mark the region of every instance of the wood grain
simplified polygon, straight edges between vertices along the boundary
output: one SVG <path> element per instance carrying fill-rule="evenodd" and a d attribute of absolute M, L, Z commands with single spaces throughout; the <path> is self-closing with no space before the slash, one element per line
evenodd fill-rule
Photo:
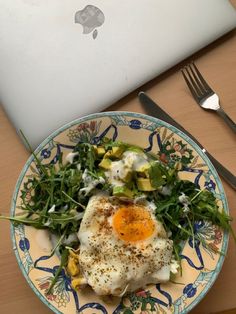
<path fill-rule="evenodd" d="M 187 89 L 179 70 L 188 61 L 194 59 L 207 80 L 220 96 L 222 106 L 235 122 L 236 120 L 236 31 L 233 31 L 202 50 L 147 84 L 141 87 L 109 108 L 107 110 L 119 110 L 139 112 L 144 112 L 139 103 L 137 96 L 138 91 L 144 90 L 155 100 L 175 119 L 197 138 L 210 152 L 217 159 L 236 174 L 236 143 L 234 134 L 216 114 L 207 112 L 197 106 Z M 45 314 L 51 312 L 36 296 L 28 285 L 19 268 L 12 249 L 9 222 L 0 222 L 0 280 L 1 284 L 0 297 L 0 312 L 4 314 L 24 313 Z M 0 166 L 0 213 L 9 213 L 11 198 L 17 178 L 28 157 L 27 152 L 1 107 L 0 108 L 0 149 L 1 153 Z M 236 247 L 230 237 L 229 249 L 220 275 L 207 295 L 191 313 L 195 314 L 209 314 L 236 308 Z M 222 180 L 227 197 L 231 214 L 235 218 L 233 226 L 236 231 L 236 194 L 228 184 Z M 236 8 L 236 0 L 232 1 Z M 231 313 L 236 313 L 234 309 Z"/>

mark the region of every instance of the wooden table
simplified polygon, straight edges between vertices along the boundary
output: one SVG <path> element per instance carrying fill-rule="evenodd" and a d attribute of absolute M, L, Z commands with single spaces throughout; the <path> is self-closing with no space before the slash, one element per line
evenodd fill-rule
<path fill-rule="evenodd" d="M 214 156 L 236 175 L 236 143 L 234 134 L 216 114 L 207 112 L 198 107 L 188 91 L 179 71 L 181 67 L 188 61 L 194 59 L 208 81 L 220 96 L 221 103 L 227 113 L 236 121 L 236 31 L 233 31 L 202 50 L 191 57 L 129 95 L 110 107 L 109 110 L 119 110 L 139 112 L 144 112 L 139 103 L 137 96 L 138 91 L 144 90 L 154 99 L 175 119 L 196 137 L 209 151 Z M 19 268 L 13 251 L 10 236 L 9 222 L 0 222 L 0 281 L 1 285 L 0 294 L 0 313 L 5 314 L 32 314 L 45 314 L 51 312 L 36 296 L 28 285 Z M 10 203 L 12 194 L 16 180 L 28 156 L 27 152 L 0 106 L 0 149 L 1 153 L 0 164 L 0 213 L 9 213 Z M 236 247 L 231 236 L 228 251 L 221 273 L 212 288 L 207 295 L 191 313 L 206 314 L 236 308 Z M 227 197 L 231 214 L 235 220 L 233 224 L 234 230 L 236 230 L 236 193 L 226 182 L 222 180 Z M 236 309 L 228 313 L 236 313 Z M 236 6 L 236 0 L 232 3 Z"/>

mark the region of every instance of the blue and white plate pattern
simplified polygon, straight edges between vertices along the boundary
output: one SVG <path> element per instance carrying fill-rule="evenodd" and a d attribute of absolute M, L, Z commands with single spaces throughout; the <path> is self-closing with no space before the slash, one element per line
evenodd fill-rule
<path fill-rule="evenodd" d="M 146 290 L 127 295 L 121 299 L 116 299 L 108 303 L 94 294 L 90 289 L 76 293 L 71 286 L 71 281 L 66 273 L 62 272 L 60 277 L 51 293 L 47 296 L 46 292 L 59 264 L 59 258 L 55 255 L 51 257 L 40 248 L 35 240 L 36 232 L 34 228 L 21 225 L 16 227 L 12 225 L 11 232 L 15 253 L 20 267 L 26 279 L 33 290 L 42 301 L 55 313 L 100 313 L 127 314 L 138 313 L 142 314 L 149 313 L 187 313 L 203 298 L 214 282 L 221 269 L 228 244 L 228 234 L 222 231 L 217 227 L 199 220 L 194 227 L 194 232 L 204 239 L 208 245 L 204 247 L 197 241 L 194 246 L 191 238 L 184 243 L 181 256 L 183 268 L 183 276 L 174 279 L 181 284 L 172 283 L 152 285 Z M 61 152 L 67 153 L 71 151 L 78 142 L 85 141 L 96 144 L 104 137 L 108 137 L 114 140 L 120 140 L 141 146 L 147 151 L 151 151 L 159 155 L 162 161 L 174 162 L 178 161 L 182 163 L 181 177 L 191 180 L 198 186 L 207 188 L 213 192 L 218 200 L 221 207 L 228 213 L 228 207 L 224 191 L 219 178 L 213 166 L 206 156 L 196 144 L 182 132 L 165 122 L 142 114 L 123 112 L 109 112 L 90 115 L 74 121 L 62 127 L 49 136 L 36 150 L 37 155 L 43 163 L 57 163 Z M 20 191 L 27 176 L 31 173 L 33 164 L 33 157 L 31 156 L 25 165 L 17 182 L 11 206 L 11 215 L 15 215 L 19 211 L 17 207 L 20 203 Z M 224 254 L 217 254 L 219 250 Z"/>

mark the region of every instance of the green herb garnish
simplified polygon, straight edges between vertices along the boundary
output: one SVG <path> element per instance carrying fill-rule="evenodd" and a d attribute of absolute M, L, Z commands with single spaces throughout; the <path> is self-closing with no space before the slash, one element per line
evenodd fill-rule
<path fill-rule="evenodd" d="M 180 180 L 178 179 L 172 187 L 170 195 L 159 197 L 155 203 L 157 207 L 156 210 L 156 215 L 157 219 L 161 220 L 171 233 L 174 244 L 174 252 L 177 259 L 179 261 L 180 247 L 180 243 L 186 240 L 191 235 L 194 246 L 195 238 L 202 242 L 202 239 L 195 234 L 194 227 L 195 222 L 204 220 L 205 221 L 210 221 L 211 223 L 220 227 L 226 231 L 230 231 L 236 243 L 235 234 L 230 224 L 232 220 L 224 211 L 220 211 L 215 196 L 209 191 L 205 189 L 200 191 L 196 188 L 195 184 L 189 181 Z M 180 200 L 180 196 L 184 194 L 189 203 L 185 206 Z"/>
<path fill-rule="evenodd" d="M 61 252 L 61 264 L 57 270 L 48 292 L 51 292 L 68 258 L 68 247 L 78 247 L 80 243 L 75 243 L 65 246 L 62 242 L 72 234 L 78 232 L 83 214 L 89 200 L 95 189 L 112 193 L 113 187 L 106 174 L 107 169 L 98 166 L 106 154 L 111 157 L 110 163 L 120 160 L 123 156 L 109 155 L 115 147 L 122 147 L 121 151 L 129 151 L 144 155 L 144 151 L 139 147 L 120 142 L 105 139 L 100 143 L 104 156 L 99 155 L 96 150 L 96 146 L 89 143 L 78 143 L 74 149 L 75 155 L 72 163 L 63 161 L 63 154 L 60 155 L 57 165 L 51 164 L 44 165 L 31 149 L 27 139 L 22 135 L 33 155 L 35 167 L 31 166 L 32 173 L 23 185 L 20 196 L 22 201 L 20 207 L 22 213 L 13 217 L 0 216 L 0 219 L 6 219 L 15 224 L 22 223 L 40 229 L 46 229 L 57 236 L 59 240 L 52 253 L 53 254 L 58 247 Z M 199 221 L 208 221 L 224 230 L 231 232 L 236 243 L 236 237 L 230 223 L 232 218 L 219 208 L 215 196 L 208 189 L 198 190 L 193 182 L 179 179 L 177 167 L 167 165 L 154 158 L 154 154 L 146 154 L 149 164 L 145 171 L 134 172 L 125 178 L 124 184 L 134 197 L 146 196 L 147 200 L 154 202 L 156 206 L 155 214 L 157 219 L 161 222 L 173 241 L 173 253 L 180 265 L 180 271 L 182 272 L 180 260 L 181 244 L 191 236 L 194 247 L 195 240 L 200 241 L 206 248 L 208 244 L 195 232 L 195 224 Z M 148 184 L 138 185 L 137 181 L 142 179 L 146 180 Z"/>
<path fill-rule="evenodd" d="M 47 294 L 50 294 L 52 292 L 53 288 L 55 285 L 57 281 L 59 276 L 60 276 L 62 270 L 66 265 L 68 260 L 69 250 L 65 248 L 63 248 L 62 251 L 61 255 L 61 259 L 59 267 L 57 269 L 53 279 L 47 292 Z"/>

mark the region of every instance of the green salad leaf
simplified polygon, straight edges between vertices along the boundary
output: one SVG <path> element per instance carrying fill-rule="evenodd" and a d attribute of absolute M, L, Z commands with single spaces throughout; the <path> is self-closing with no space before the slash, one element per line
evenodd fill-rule
<path fill-rule="evenodd" d="M 149 175 L 150 179 L 153 187 L 157 189 L 159 187 L 165 184 L 166 182 L 166 181 L 163 174 L 162 168 L 159 162 L 153 161 L 150 162 Z"/>
<path fill-rule="evenodd" d="M 61 264 L 56 273 L 49 291 L 52 289 L 62 269 L 65 265 L 68 257 L 68 251 L 63 245 L 63 240 L 79 230 L 82 217 L 90 198 L 95 190 L 106 191 L 111 194 L 114 187 L 108 179 L 107 170 L 99 167 L 101 160 L 107 156 L 112 157 L 109 163 L 122 159 L 122 155 L 108 154 L 115 147 L 122 147 L 121 152 L 128 150 L 142 155 L 146 154 L 149 165 L 142 171 L 134 171 L 124 179 L 124 185 L 133 197 L 144 197 L 156 205 L 155 216 L 163 225 L 173 241 L 175 258 L 180 262 L 181 243 L 191 237 L 194 243 L 196 237 L 199 241 L 203 241 L 195 231 L 195 224 L 199 221 L 209 221 L 226 231 L 231 232 L 236 243 L 236 238 L 231 225 L 231 217 L 219 208 L 215 195 L 206 189 L 199 190 L 194 183 L 186 180 L 181 180 L 179 176 L 179 167 L 167 165 L 159 160 L 152 154 L 147 154 L 139 147 L 104 138 L 99 145 L 103 154 L 98 154 L 98 147 L 89 143 L 79 143 L 75 146 L 73 162 L 64 162 L 62 153 L 57 164 L 43 164 L 33 151 L 35 167 L 31 166 L 32 173 L 25 182 L 21 191 L 21 213 L 13 217 L 0 216 L 0 220 L 6 219 L 15 224 L 21 224 L 30 225 L 39 229 L 46 229 L 60 238 L 58 245 L 61 252 Z M 138 185 L 137 181 L 143 180 L 149 183 L 145 186 Z M 72 244 L 78 247 L 79 242 Z"/>

